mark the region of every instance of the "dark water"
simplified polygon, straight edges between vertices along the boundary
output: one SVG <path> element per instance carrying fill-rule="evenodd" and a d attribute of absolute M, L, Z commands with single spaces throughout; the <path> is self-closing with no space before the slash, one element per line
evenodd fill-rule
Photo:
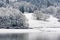
<path fill-rule="evenodd" d="M 0 40 L 28 40 L 28 34 L 26 33 L 23 33 L 19 34 L 0 34 Z"/>
<path fill-rule="evenodd" d="M 58 32 L 38 32 L 40 33 L 36 32 L 34 33 L 25 33 L 13 34 L 0 34 L 0 40 L 60 40 L 60 33 Z"/>

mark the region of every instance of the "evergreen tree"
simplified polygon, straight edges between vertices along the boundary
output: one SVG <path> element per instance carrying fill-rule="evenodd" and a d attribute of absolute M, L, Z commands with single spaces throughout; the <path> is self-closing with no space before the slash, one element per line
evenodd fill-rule
<path fill-rule="evenodd" d="M 4 4 L 1 0 L 0 2 L 0 6 L 1 8 Z"/>
<path fill-rule="evenodd" d="M 54 5 L 50 3 L 51 2 L 47 0 L 47 7 Z"/>
<path fill-rule="evenodd" d="M 22 8 L 21 6 L 19 10 L 23 13 L 24 13 L 24 6 L 22 6 Z"/>
<path fill-rule="evenodd" d="M 29 13 L 32 13 L 33 12 L 31 8 L 29 8 Z"/>
<path fill-rule="evenodd" d="M 9 4 L 9 0 L 6 0 L 6 3 Z"/>

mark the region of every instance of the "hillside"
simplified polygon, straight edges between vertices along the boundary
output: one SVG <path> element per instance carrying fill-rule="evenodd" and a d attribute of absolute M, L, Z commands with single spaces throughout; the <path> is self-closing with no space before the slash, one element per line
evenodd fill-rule
<path fill-rule="evenodd" d="M 46 20 L 49 20 L 47 21 L 35 20 L 33 14 L 34 13 L 24 13 L 24 14 L 28 20 L 29 27 L 32 28 L 47 28 L 45 27 L 50 28 L 59 28 L 60 27 L 60 23 L 59 23 L 57 18 L 56 18 L 51 15 L 50 14 L 50 18 Z"/>

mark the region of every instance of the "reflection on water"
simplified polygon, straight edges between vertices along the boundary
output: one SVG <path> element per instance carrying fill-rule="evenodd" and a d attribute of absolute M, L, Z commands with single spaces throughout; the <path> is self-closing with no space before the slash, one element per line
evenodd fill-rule
<path fill-rule="evenodd" d="M 29 40 L 60 40 L 60 32 L 42 32 L 38 33 L 30 33 L 29 39 L 30 38 Z"/>
<path fill-rule="evenodd" d="M 13 34 L 0 34 L 0 40 L 60 40 L 60 33 L 58 32 L 38 32 L 40 33 L 36 32 L 34 33 L 25 33 Z"/>
<path fill-rule="evenodd" d="M 29 40 L 27 39 L 28 35 L 27 33 L 24 33 L 20 34 L 0 34 L 0 40 Z"/>

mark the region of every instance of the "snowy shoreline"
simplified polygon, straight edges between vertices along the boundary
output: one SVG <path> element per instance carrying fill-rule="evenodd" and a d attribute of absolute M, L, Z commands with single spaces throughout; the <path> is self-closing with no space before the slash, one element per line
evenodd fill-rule
<path fill-rule="evenodd" d="M 0 29 L 0 34 L 4 34 L 13 33 L 35 33 L 38 32 L 36 33 L 45 32 L 59 32 L 60 34 L 59 30 L 60 32 L 60 28 L 42 28 L 38 29 Z"/>
<path fill-rule="evenodd" d="M 6 34 L 11 33 L 30 33 L 37 32 L 41 32 L 39 30 L 33 29 L 0 29 L 0 34 L 4 34 L 8 33 Z"/>

